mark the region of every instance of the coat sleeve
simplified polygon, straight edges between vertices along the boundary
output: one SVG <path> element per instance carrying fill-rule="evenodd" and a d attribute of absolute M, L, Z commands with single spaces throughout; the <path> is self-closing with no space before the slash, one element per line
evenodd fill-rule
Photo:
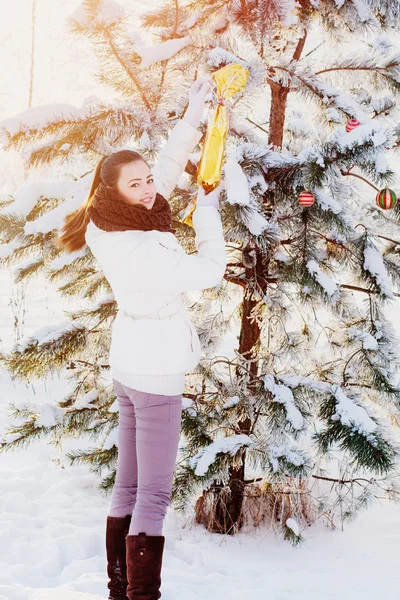
<path fill-rule="evenodd" d="M 157 161 L 152 169 L 156 185 L 157 191 L 167 199 L 175 188 L 179 179 L 183 172 L 188 161 L 189 155 L 199 141 L 202 136 L 202 132 L 196 129 L 183 119 L 179 119 L 175 126 L 172 130 L 167 141 L 161 151 Z"/>
<path fill-rule="evenodd" d="M 165 247 L 155 238 L 150 240 L 143 262 L 140 276 L 137 281 L 138 290 L 152 290 L 176 292 L 181 292 L 211 288 L 218 285 L 222 279 L 226 269 L 227 260 L 225 250 L 225 243 L 221 219 L 219 211 L 214 206 L 202 206 L 196 208 L 192 216 L 193 223 L 195 230 L 195 245 L 198 252 L 195 256 L 182 251 L 178 251 Z"/>

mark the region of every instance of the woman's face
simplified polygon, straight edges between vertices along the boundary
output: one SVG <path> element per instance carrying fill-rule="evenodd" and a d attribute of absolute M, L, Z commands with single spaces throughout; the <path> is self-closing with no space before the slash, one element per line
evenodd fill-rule
<path fill-rule="evenodd" d="M 140 160 L 123 165 L 120 169 L 120 173 L 117 188 L 119 192 L 129 204 L 141 204 L 149 209 L 151 209 L 155 201 L 157 190 L 151 171 L 147 164 Z"/>

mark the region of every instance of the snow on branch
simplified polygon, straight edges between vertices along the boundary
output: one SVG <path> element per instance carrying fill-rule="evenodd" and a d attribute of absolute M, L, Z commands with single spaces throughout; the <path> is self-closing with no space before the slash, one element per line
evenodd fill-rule
<path fill-rule="evenodd" d="M 39 416 L 35 419 L 34 423 L 34 427 L 47 428 L 53 427 L 60 423 L 66 411 L 65 409 L 46 403 L 39 407 Z"/>
<path fill-rule="evenodd" d="M 88 249 L 86 246 L 80 250 L 69 253 L 65 253 L 58 257 L 54 259 L 49 263 L 48 268 L 51 270 L 56 270 L 56 271 L 60 270 L 64 267 L 73 263 L 76 259 L 84 257 L 88 255 Z"/>
<path fill-rule="evenodd" d="M 36 205 L 40 198 L 67 198 L 72 196 L 76 193 L 77 183 L 75 180 L 65 181 L 53 181 L 40 180 L 36 181 L 31 181 L 24 184 L 13 194 L 15 200 L 1 211 L 1 214 L 14 214 L 20 217 L 27 218 L 30 213 Z"/>
<path fill-rule="evenodd" d="M 93 389 L 86 393 L 73 404 L 72 410 L 88 408 L 89 409 L 96 409 L 97 407 L 91 403 L 98 399 L 98 391 L 95 389 Z"/>
<path fill-rule="evenodd" d="M 198 476 L 204 476 L 206 473 L 209 467 L 214 461 L 218 453 L 230 453 L 233 457 L 241 446 L 252 446 L 255 444 L 247 434 L 239 434 L 216 440 L 202 450 L 191 459 L 191 466 L 195 467 L 195 474 Z"/>
<path fill-rule="evenodd" d="M 304 420 L 302 415 L 295 403 L 294 397 L 291 389 L 283 384 L 277 384 L 274 379 L 273 375 L 266 375 L 263 380 L 265 389 L 271 392 L 275 401 L 284 405 L 286 412 L 287 419 L 291 424 L 294 429 L 299 430 L 303 429 L 304 425 Z"/>
<path fill-rule="evenodd" d="M 186 37 L 172 39 L 158 45 L 147 47 L 142 47 L 142 48 L 135 46 L 135 52 L 143 59 L 139 66 L 141 69 L 145 69 L 154 63 L 169 59 L 185 47 L 192 43 L 190 36 L 184 36 Z"/>
<path fill-rule="evenodd" d="M 336 146 L 341 150 L 351 149 L 357 146 L 365 146 L 370 142 L 372 142 L 375 152 L 377 147 L 381 147 L 384 149 L 390 149 L 394 142 L 394 135 L 392 131 L 381 123 L 370 120 L 367 122 L 363 123 L 351 131 L 346 133 L 345 126 L 341 127 L 334 131 L 332 135 L 328 141 L 331 145 Z"/>
<path fill-rule="evenodd" d="M 374 278 L 377 284 L 385 295 L 390 298 L 394 298 L 394 295 L 391 282 L 383 262 L 383 258 L 381 252 L 376 248 L 372 246 L 366 246 L 364 253 L 364 261 L 363 266 Z"/>
<path fill-rule="evenodd" d="M 370 350 L 378 350 L 378 343 L 374 336 L 373 336 L 367 332 L 361 330 L 355 327 L 350 327 L 347 332 L 349 339 L 356 341 L 360 341 L 363 349 Z"/>
<path fill-rule="evenodd" d="M 83 29 L 87 31 L 95 32 L 118 24 L 126 15 L 125 10 L 121 5 L 114 0 L 100 0 L 95 8 L 88 0 L 83 0 L 82 4 L 68 17 L 67 21 L 73 29 Z"/>
<path fill-rule="evenodd" d="M 92 172 L 73 182 L 69 181 L 59 182 L 58 190 L 60 198 L 71 198 L 38 218 L 34 221 L 26 221 L 23 232 L 27 235 L 34 235 L 40 233 L 45 234 L 54 230 L 62 228 L 65 222 L 65 217 L 79 209 L 88 195 L 93 176 Z"/>
<path fill-rule="evenodd" d="M 332 385 L 331 390 L 337 402 L 336 405 L 336 411 L 331 417 L 332 420 L 338 420 L 344 425 L 351 428 L 355 432 L 359 433 L 367 438 L 371 442 L 375 440 L 375 436 L 372 434 L 377 430 L 377 425 L 368 414 L 366 410 L 361 406 L 357 404 L 345 394 L 342 388 L 338 385 Z"/>
<path fill-rule="evenodd" d="M 278 463 L 284 461 L 285 465 L 293 465 L 297 467 L 305 466 L 306 462 L 304 458 L 301 454 L 289 449 L 284 445 L 270 445 L 268 449 L 268 454 L 269 458 L 272 468 L 273 472 L 279 472 L 282 466 Z"/>
<path fill-rule="evenodd" d="M 59 122 L 61 118 L 66 121 L 79 122 L 85 119 L 92 112 L 92 107 L 81 108 L 68 104 L 58 103 L 54 104 L 35 106 L 25 110 L 12 117 L 0 121 L 0 142 L 7 144 L 9 139 L 21 131 L 29 131 L 35 132 L 38 130 L 44 129 L 54 122 Z"/>
<path fill-rule="evenodd" d="M 316 261 L 312 259 L 307 262 L 306 266 L 309 272 L 314 275 L 315 278 L 326 293 L 330 297 L 332 301 L 336 300 L 339 293 L 339 289 L 337 285 L 332 278 L 322 271 L 319 265 Z"/>
<path fill-rule="evenodd" d="M 224 177 L 227 200 L 230 204 L 234 204 L 249 205 L 249 186 L 247 178 L 240 165 L 233 155 L 231 155 L 226 162 L 224 166 Z"/>
<path fill-rule="evenodd" d="M 280 373 L 280 374 L 275 375 L 275 378 L 282 381 L 285 385 L 291 388 L 296 388 L 300 386 L 303 386 L 315 391 L 323 393 L 329 390 L 329 385 L 327 382 L 321 381 L 316 380 L 311 377 L 291 374 Z"/>
<path fill-rule="evenodd" d="M 12 351 L 15 352 L 23 353 L 29 346 L 36 345 L 40 347 L 63 337 L 67 333 L 75 331 L 84 327 L 81 323 L 79 323 L 68 321 L 63 321 L 63 322 L 42 327 L 35 331 L 33 334 L 15 342 Z"/>
<path fill-rule="evenodd" d="M 12 256 L 17 249 L 21 247 L 21 243 L 22 243 L 17 237 L 10 242 L 3 244 L 0 245 L 0 260 L 4 260 Z"/>

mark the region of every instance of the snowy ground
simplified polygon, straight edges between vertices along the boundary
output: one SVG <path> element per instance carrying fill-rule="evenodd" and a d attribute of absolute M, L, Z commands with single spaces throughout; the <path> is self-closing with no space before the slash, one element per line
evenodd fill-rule
<path fill-rule="evenodd" d="M 166 540 L 162 574 L 162 600 L 218 600 L 222 597 L 232 600 L 346 600 L 393 600 L 398 597 L 400 586 L 400 506 L 383 502 L 362 514 L 355 523 L 347 525 L 344 531 L 326 529 L 322 525 L 309 529 L 305 545 L 297 549 L 277 539 L 272 530 L 265 528 L 249 534 L 240 534 L 234 537 L 209 533 L 188 518 L 180 517 L 169 508 L 163 530 Z M 98 600 L 107 598 L 105 546 L 105 524 L 109 503 L 96 489 L 97 478 L 85 466 L 70 467 L 59 450 L 42 441 L 17 452 L 0 454 L 0 600 Z M 13 383 L 7 373 L 0 373 L 0 434 L 10 420 L 7 407 L 10 400 L 44 402 L 63 394 L 65 384 L 55 379 L 29 385 Z M 52 302 L 50 289 L 32 285 L 28 290 L 28 307 L 26 334 L 43 325 L 59 318 L 59 305 Z M 6 280 L 2 274 L 0 284 L 0 335 L 4 347 L 9 345 L 12 333 L 12 319 Z M 74 440 L 63 446 L 63 452 L 84 446 L 82 440 Z"/>

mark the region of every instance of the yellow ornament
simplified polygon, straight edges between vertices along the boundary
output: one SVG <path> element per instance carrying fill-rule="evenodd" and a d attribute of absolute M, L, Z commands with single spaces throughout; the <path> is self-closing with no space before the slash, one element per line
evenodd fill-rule
<path fill-rule="evenodd" d="M 198 167 L 197 176 L 197 182 L 202 186 L 206 193 L 208 193 L 215 189 L 220 183 L 222 168 L 222 163 L 229 123 L 227 109 L 225 105 L 225 101 L 236 93 L 244 89 L 246 85 L 249 75 L 248 69 L 239 64 L 229 64 L 212 73 L 212 77 L 216 84 L 217 88 L 217 105 L 215 113 L 211 114 L 208 122 L 206 135 Z M 193 227 L 192 219 L 192 215 L 196 208 L 196 201 L 193 207 L 182 222 Z"/>

